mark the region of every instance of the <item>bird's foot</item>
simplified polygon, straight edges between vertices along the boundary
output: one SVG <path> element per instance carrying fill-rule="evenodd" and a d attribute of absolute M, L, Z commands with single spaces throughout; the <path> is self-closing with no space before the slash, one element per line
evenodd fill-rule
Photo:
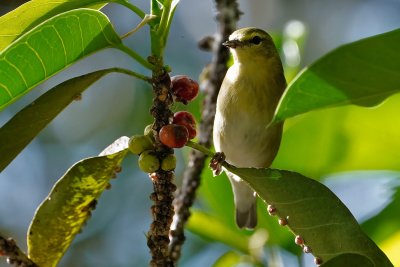
<path fill-rule="evenodd" d="M 225 159 L 226 158 L 224 153 L 222 152 L 216 152 L 214 156 L 212 158 L 210 162 L 210 167 L 213 171 L 213 175 L 215 176 L 219 175 L 222 171 L 222 164 L 224 163 Z"/>

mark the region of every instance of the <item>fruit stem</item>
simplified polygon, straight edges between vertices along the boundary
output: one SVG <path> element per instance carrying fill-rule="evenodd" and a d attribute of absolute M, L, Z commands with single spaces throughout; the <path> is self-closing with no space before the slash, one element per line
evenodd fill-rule
<path fill-rule="evenodd" d="M 121 44 L 116 47 L 114 47 L 126 53 L 127 54 L 137 62 L 146 68 L 150 70 L 154 70 L 154 65 L 150 63 L 149 62 L 134 51 L 128 47 L 121 43 Z"/>
<path fill-rule="evenodd" d="M 190 147 L 196 150 L 201 152 L 207 156 L 213 158 L 216 154 L 214 152 L 202 145 L 189 140 L 186 144 L 186 146 Z M 236 168 L 235 166 L 230 164 L 224 160 L 225 161 L 221 162 L 221 165 L 229 169 L 233 170 Z"/>
<path fill-rule="evenodd" d="M 115 72 L 122 73 L 136 78 L 142 80 L 146 82 L 151 83 L 151 78 L 142 74 L 126 69 L 120 68 L 114 68 L 110 69 L 113 70 Z"/>
<path fill-rule="evenodd" d="M 139 24 L 133 29 L 128 32 L 122 36 L 121 35 L 121 39 L 124 39 L 135 33 L 139 30 L 144 26 L 156 18 L 158 17 L 154 15 L 152 15 L 146 14 L 145 16 Z"/>
<path fill-rule="evenodd" d="M 202 145 L 189 140 L 186 144 L 186 146 L 190 147 L 201 152 L 206 155 L 210 157 L 212 157 L 214 156 L 214 152 L 213 152 L 209 149 Z"/>

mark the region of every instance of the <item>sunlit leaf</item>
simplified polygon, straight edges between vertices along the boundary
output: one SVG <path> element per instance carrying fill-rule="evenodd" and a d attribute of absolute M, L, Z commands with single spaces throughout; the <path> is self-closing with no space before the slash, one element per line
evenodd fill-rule
<path fill-rule="evenodd" d="M 6 47 L 25 32 L 31 29 L 37 25 L 54 16 L 67 11 L 75 9 L 87 7 L 88 8 L 99 9 L 106 5 L 109 2 L 125 2 L 122 0 L 113 1 L 113 0 L 108 1 L 102 0 L 60 0 L 56 1 L 40 0 L 31 0 L 8 13 L 0 17 L 0 51 Z"/>
<path fill-rule="evenodd" d="M 99 71 L 93 72 L 82 76 L 73 78 L 58 85 L 44 94 L 20 111 L 4 125 L 0 129 L 0 172 L 32 141 L 34 137 L 52 121 L 63 109 L 80 96 L 80 94 L 96 81 L 108 73 L 115 71 L 115 69 L 107 69 Z"/>
<path fill-rule="evenodd" d="M 277 109 L 274 119 L 276 121 L 281 121 L 299 114 L 312 110 L 349 104 L 354 104 L 364 106 L 373 106 L 379 104 L 389 96 L 400 91 L 400 63 L 400 53 L 398 53 L 398 45 L 400 42 L 400 29 L 368 38 L 349 44 L 343 46 L 327 54 L 302 72 L 290 83 Z"/>
<path fill-rule="evenodd" d="M 400 231 L 395 232 L 397 233 L 391 235 L 388 239 L 384 241 L 380 244 L 382 249 L 386 254 L 391 261 L 395 266 L 400 266 L 400 253 L 399 255 L 400 247 Z M 398 211 L 397 210 L 395 214 L 394 212 L 394 216 L 396 215 Z"/>
<path fill-rule="evenodd" d="M 213 265 L 213 267 L 222 267 L 231 266 L 235 266 L 241 262 L 241 255 L 238 254 L 238 253 L 231 251 L 229 251 L 220 257 Z"/>
<path fill-rule="evenodd" d="M 367 109 L 358 106 L 350 105 L 341 107 L 310 112 L 286 121 L 280 149 L 273 165 L 274 168 L 295 170 L 309 177 L 318 178 L 331 173 L 356 170 L 400 170 L 399 157 L 400 159 L 400 116 L 392 115 L 398 113 L 400 102 L 400 93 L 391 97 L 377 107 Z"/>
<path fill-rule="evenodd" d="M 56 16 L 35 27 L 5 49 L 0 55 L 0 110 L 16 100 L 35 86 L 76 61 L 92 53 L 108 47 L 116 46 L 122 42 L 119 37 L 112 27 L 107 17 L 102 13 L 98 11 L 90 9 L 76 9 L 78 10 L 69 11 Z"/>
<path fill-rule="evenodd" d="M 99 156 L 85 159 L 72 166 L 55 185 L 48 196 L 38 208 L 32 221 L 28 231 L 28 255 L 35 263 L 42 267 L 55 267 L 77 234 L 81 231 L 84 224 L 90 217 L 92 211 L 95 207 L 97 200 L 106 188 L 110 180 L 114 176 L 127 152 L 128 143 L 129 137 L 121 137 L 102 152 Z"/>
<path fill-rule="evenodd" d="M 386 256 L 366 234 L 361 229 L 359 225 L 353 216 L 347 208 L 327 187 L 316 181 L 303 176 L 297 173 L 272 169 L 237 168 L 233 167 L 228 167 L 229 171 L 234 173 L 249 183 L 259 196 L 269 204 L 276 208 L 278 216 L 287 220 L 289 229 L 296 235 L 300 235 L 305 240 L 305 244 L 311 248 L 313 255 L 319 257 L 325 262 L 335 257 L 348 253 L 354 253 L 359 254 L 376 264 L 378 266 L 393 266 Z"/>

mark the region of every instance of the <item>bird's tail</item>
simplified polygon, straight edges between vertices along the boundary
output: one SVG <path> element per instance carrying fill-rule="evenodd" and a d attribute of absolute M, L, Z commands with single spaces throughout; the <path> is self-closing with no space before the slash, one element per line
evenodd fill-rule
<path fill-rule="evenodd" d="M 256 226 L 257 222 L 257 214 L 256 195 L 252 188 L 249 187 L 248 184 L 238 177 L 230 173 L 227 173 L 231 183 L 234 195 L 234 201 L 236 209 L 236 222 L 239 228 L 243 228 L 252 229 Z"/>

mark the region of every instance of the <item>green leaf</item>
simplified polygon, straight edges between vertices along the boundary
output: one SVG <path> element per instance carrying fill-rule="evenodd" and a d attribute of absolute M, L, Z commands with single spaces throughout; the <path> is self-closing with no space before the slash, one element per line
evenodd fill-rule
<path fill-rule="evenodd" d="M 362 267 L 368 267 L 381 266 L 380 264 L 376 265 L 371 262 L 368 258 L 362 255 L 357 254 L 353 253 L 346 253 L 333 258 L 325 263 L 322 264 L 321 267 L 336 267 L 341 266 Z"/>
<path fill-rule="evenodd" d="M 348 253 L 357 253 L 367 258 L 378 266 L 393 266 L 386 256 L 366 234 L 361 229 L 359 225 L 353 216 L 347 208 L 329 189 L 322 184 L 316 181 L 303 176 L 297 173 L 272 169 L 236 168 L 232 166 L 227 166 L 227 169 L 239 176 L 250 184 L 250 185 L 264 201 L 276 208 L 278 217 L 287 219 L 289 228 L 295 235 L 299 235 L 305 240 L 305 244 L 311 248 L 314 255 L 320 258 L 325 262 L 335 257 Z"/>
<path fill-rule="evenodd" d="M 316 179 L 328 174 L 356 170 L 400 170 L 399 157 L 400 159 L 400 143 L 397 139 L 400 135 L 400 116 L 392 115 L 398 113 L 400 104 L 400 94 L 396 94 L 375 108 L 364 108 L 352 105 L 310 112 L 286 121 L 281 145 L 277 156 L 273 164 L 273 168 L 295 170 L 308 177 L 312 177 Z"/>
<path fill-rule="evenodd" d="M 42 203 L 37 210 L 29 228 L 27 237 L 28 243 L 28 255 L 35 263 L 42 267 L 49 267 L 56 266 L 59 261 L 73 240 L 76 234 L 80 232 L 84 224 L 90 217 L 91 212 L 95 207 L 96 202 L 109 183 L 110 179 L 114 176 L 127 152 L 128 143 L 129 137 L 121 137 L 102 152 L 99 156 L 85 159 L 73 165 L 55 185 L 48 196 Z"/>
<path fill-rule="evenodd" d="M 289 85 L 277 108 L 274 118 L 275 122 L 284 120 L 293 116 L 317 109 L 352 104 L 364 106 L 373 106 L 378 104 L 391 95 L 400 91 L 400 53 L 398 53 L 398 46 L 400 42 L 400 29 L 368 38 L 349 44 L 343 46 L 329 53 L 301 72 Z"/>
<path fill-rule="evenodd" d="M 44 94 L 20 111 L 3 126 L 0 129 L 0 172 L 32 141 L 34 137 L 38 135 L 40 131 L 46 127 L 58 114 L 92 84 L 105 75 L 119 69 L 106 69 L 73 78 L 58 85 Z"/>
<path fill-rule="evenodd" d="M 104 48 L 118 46 L 121 42 L 119 37 L 112 27 L 107 17 L 102 13 L 98 11 L 89 9 L 76 9 L 78 10 L 69 11 L 56 16 L 35 27 L 5 49 L 0 55 L 0 110 L 16 100 L 35 86 L 44 81 L 61 70 L 80 59 Z"/>
<path fill-rule="evenodd" d="M 216 241 L 220 241 L 236 249 L 240 250 L 239 247 L 243 246 L 243 240 L 247 239 L 251 233 L 238 228 L 234 219 L 234 210 L 233 195 L 230 183 L 225 174 L 222 174 L 218 177 L 213 177 L 212 173 L 209 169 L 207 162 L 200 178 L 202 179 L 198 194 L 207 214 L 218 221 L 226 231 L 230 231 L 232 236 L 238 236 L 234 239 L 239 243 L 229 242 L 229 243 L 222 240 L 214 240 Z M 268 231 L 269 235 L 267 242 L 270 246 L 274 246 L 278 245 L 294 253 L 299 253 L 298 248 L 293 241 L 293 236 L 289 232 L 278 225 L 275 219 L 268 215 L 265 211 L 265 205 L 258 200 L 258 227 Z M 202 237 L 201 228 L 198 228 L 197 234 Z M 208 235 L 208 238 L 212 239 L 214 235 Z"/>
<path fill-rule="evenodd" d="M 231 251 L 229 251 L 223 255 L 214 263 L 212 267 L 222 267 L 231 266 L 235 266 L 241 263 L 241 255 L 238 254 L 238 253 Z"/>
<path fill-rule="evenodd" d="M 40 0 L 31 0 L 8 13 L 0 17 L 0 51 L 2 50 L 23 34 L 37 25 L 54 16 L 67 11 L 79 8 L 87 7 L 88 8 L 99 9 L 106 5 L 105 3 L 114 1 L 96 0 L 60 0 L 56 1 Z"/>
<path fill-rule="evenodd" d="M 166 39 L 167 37 L 170 30 L 170 29 L 173 19 L 177 6 L 180 0 L 173 0 L 171 4 L 170 14 L 169 14 L 166 30 L 166 36 L 164 37 L 165 39 L 164 41 L 166 42 Z"/>
<path fill-rule="evenodd" d="M 221 221 L 217 218 L 209 215 L 203 212 L 197 211 L 193 211 L 186 226 L 188 230 L 206 239 L 221 242 L 231 246 L 235 248 L 240 251 L 247 253 L 249 252 L 249 237 L 241 234 L 229 228 Z"/>

